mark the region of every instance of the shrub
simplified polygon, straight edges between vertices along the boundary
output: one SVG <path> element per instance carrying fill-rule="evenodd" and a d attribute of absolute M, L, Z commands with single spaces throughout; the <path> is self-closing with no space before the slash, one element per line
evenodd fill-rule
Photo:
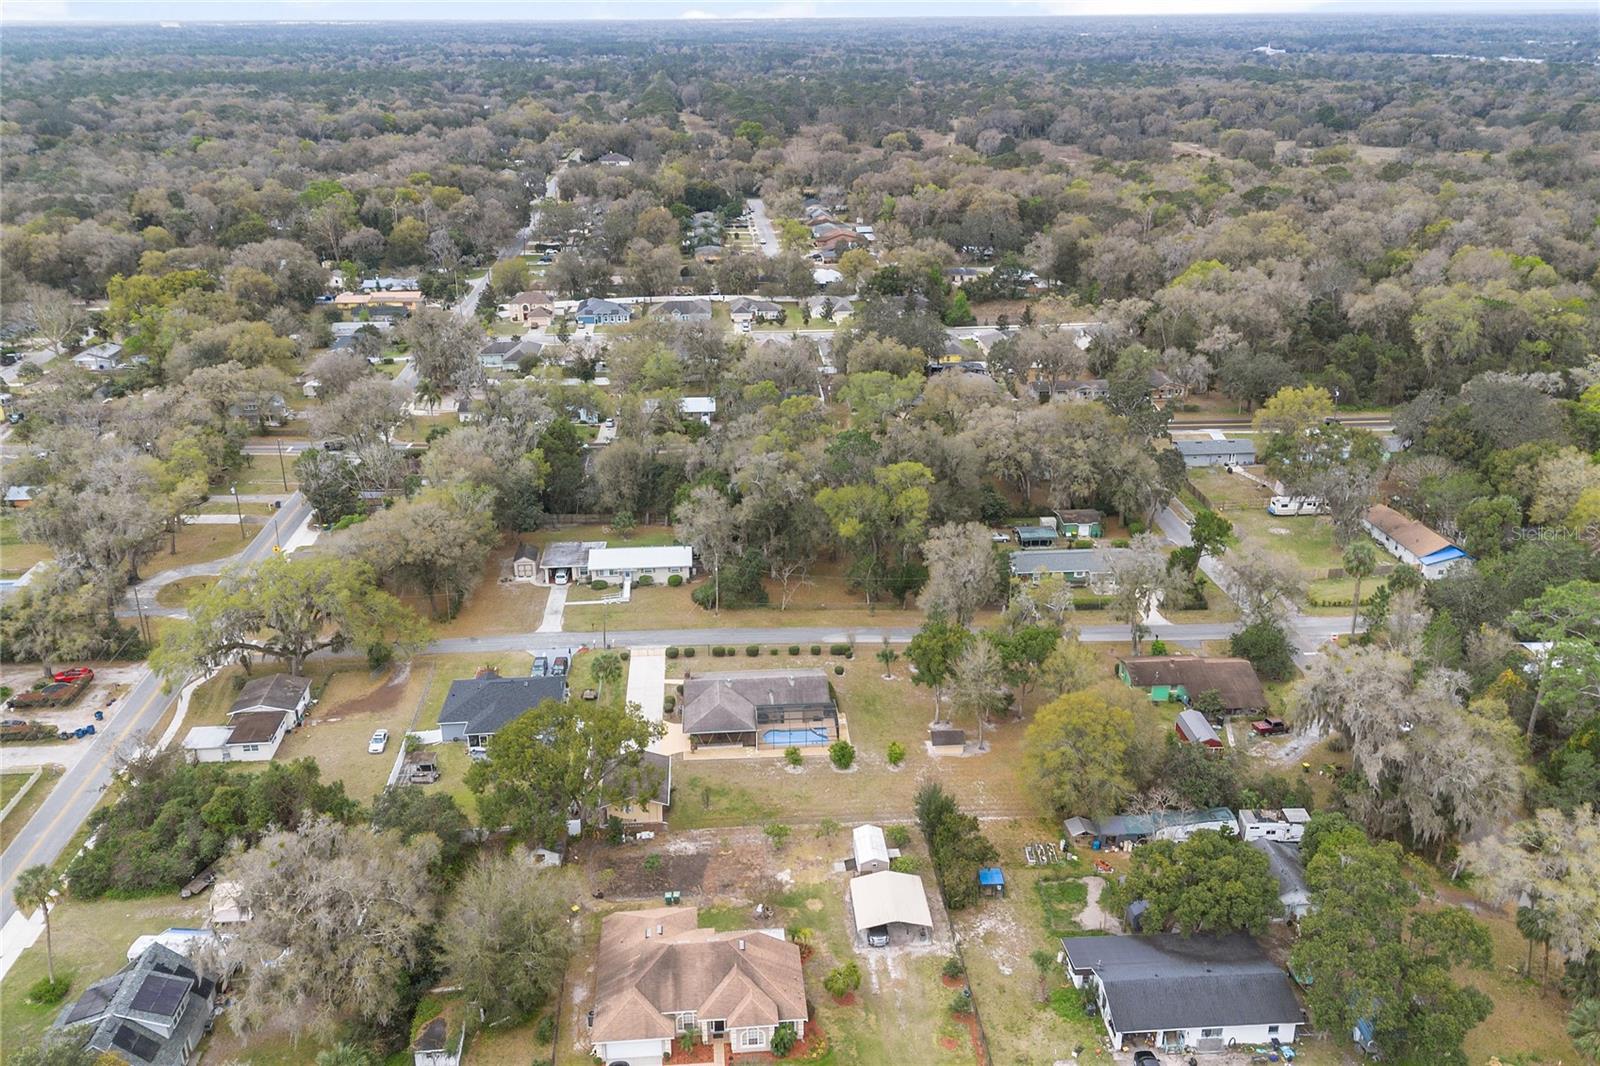
<path fill-rule="evenodd" d="M 797 1041 L 796 1033 L 792 1024 L 786 1022 L 779 1025 L 775 1031 L 770 1041 L 770 1047 L 773 1054 L 779 1058 L 786 1058 L 792 1051 Z"/>
<path fill-rule="evenodd" d="M 603 590 L 609 587 L 609 582 L 604 579 L 595 579 L 590 582 L 590 587 L 594 590 L 598 591 Z"/>
<path fill-rule="evenodd" d="M 670 714 L 675 708 L 675 696 L 666 694 L 663 698 L 663 711 Z"/>
<path fill-rule="evenodd" d="M 659 870 L 663 863 L 663 857 L 659 854 L 651 854 L 645 858 L 642 864 L 643 869 L 647 871 L 652 871 Z"/>
<path fill-rule="evenodd" d="M 837 676 L 842 676 L 845 672 L 844 666 L 836 664 L 833 668 L 834 674 Z"/>
<path fill-rule="evenodd" d="M 28 1003 L 36 1005 L 52 1005 L 60 1003 L 65 997 L 71 986 L 71 978 L 66 975 L 60 975 L 52 982 L 48 977 L 42 978 L 29 987 L 26 997 Z"/>
<path fill-rule="evenodd" d="M 911 839 L 911 834 L 909 828 L 903 825 L 892 825 L 886 831 L 886 840 L 889 845 L 898 849 L 903 849 L 909 846 Z"/>
<path fill-rule="evenodd" d="M 796 645 L 790 645 L 788 649 L 788 654 L 791 656 L 798 656 L 801 652 L 800 646 Z"/>
<path fill-rule="evenodd" d="M 366 656 L 369 669 L 375 672 L 386 668 L 392 663 L 394 656 L 394 651 L 392 646 L 386 642 L 378 641 L 369 644 L 366 650 Z"/>
<path fill-rule="evenodd" d="M 540 1018 L 536 1027 L 535 1034 L 536 1041 L 541 1045 L 549 1045 L 554 1041 L 556 1030 L 556 1020 L 554 1014 L 546 1014 Z"/>
<path fill-rule="evenodd" d="M 821 654 L 821 649 L 820 645 L 814 644 L 811 645 L 809 650 L 811 655 L 816 656 Z"/>
<path fill-rule="evenodd" d="M 624 838 L 624 828 L 620 817 L 613 815 L 607 818 L 605 834 L 607 843 L 614 845 L 620 845 Z"/>
<path fill-rule="evenodd" d="M 678 1037 L 679 1048 L 686 1054 L 693 1052 L 700 1040 L 700 1031 L 696 1028 L 689 1028 Z"/>
<path fill-rule="evenodd" d="M 942 974 L 945 978 L 954 979 L 962 977 L 965 972 L 964 964 L 958 956 L 952 956 L 946 959 L 942 967 Z"/>
<path fill-rule="evenodd" d="M 771 656 L 776 656 L 780 654 L 780 649 L 776 647 L 768 648 L 768 654 Z"/>
<path fill-rule="evenodd" d="M 1151 642 L 1150 649 L 1150 654 L 1154 656 L 1164 656 L 1168 654 L 1168 650 L 1164 640 L 1157 638 Z"/>
<path fill-rule="evenodd" d="M 667 659 L 674 660 L 678 658 L 680 653 L 678 647 L 674 646 L 668 646 L 665 650 L 665 655 Z"/>
<path fill-rule="evenodd" d="M 619 651 L 618 654 L 621 659 L 626 662 L 631 658 L 631 650 L 624 648 Z"/>
<path fill-rule="evenodd" d="M 715 657 L 723 657 L 724 653 L 724 649 L 720 646 L 713 646 L 711 649 L 711 654 Z"/>
<path fill-rule="evenodd" d="M 1263 679 L 1270 681 L 1286 680 L 1294 676 L 1293 649 L 1283 629 L 1274 621 L 1264 620 L 1251 624 L 1230 637 L 1230 654 L 1249 660 Z"/>
<path fill-rule="evenodd" d="M 849 769 L 853 764 L 855 756 L 855 749 L 848 741 L 838 740 L 829 746 L 829 757 L 834 766 L 841 770 Z"/>
<path fill-rule="evenodd" d="M 796 746 L 790 746 L 785 749 L 784 757 L 788 765 L 797 767 L 803 765 L 803 755 L 800 749 Z"/>
<path fill-rule="evenodd" d="M 826 839 L 836 835 L 842 828 L 841 824 L 835 820 L 830 818 L 824 818 L 819 824 L 816 832 L 818 837 Z"/>
<path fill-rule="evenodd" d="M 886 755 L 888 763 L 892 766 L 898 766 L 905 760 L 906 752 L 904 745 L 897 741 L 893 741 L 888 745 Z"/>
<path fill-rule="evenodd" d="M 846 656 L 850 654 L 851 650 L 850 645 L 846 643 L 837 643 L 829 645 L 829 654 L 835 656 Z"/>
<path fill-rule="evenodd" d="M 692 646 L 682 648 L 682 655 L 686 658 L 693 658 L 696 654 L 696 648 Z"/>
<path fill-rule="evenodd" d="M 965 1016 L 974 1013 L 970 993 L 963 991 L 955 994 L 952 998 L 950 1006 L 951 1012 L 959 1016 Z"/>
<path fill-rule="evenodd" d="M 842 998 L 859 988 L 861 980 L 860 970 L 856 962 L 852 960 L 827 974 L 823 982 L 826 990 L 836 998 Z"/>
<path fill-rule="evenodd" d="M 653 575 L 645 574 L 637 577 L 634 582 L 635 587 L 642 587 L 651 586 L 655 583 Z"/>
<path fill-rule="evenodd" d="M 906 855 L 900 855 L 891 859 L 889 867 L 890 871 L 912 874 L 919 873 L 921 869 L 921 862 L 916 856 Z"/>
<path fill-rule="evenodd" d="M 761 649 L 760 646 L 752 644 L 745 648 L 747 657 L 759 657 L 761 653 Z"/>
<path fill-rule="evenodd" d="M 673 574 L 668 577 L 667 582 L 668 586 L 675 588 L 681 586 L 683 582 L 683 575 Z"/>
<path fill-rule="evenodd" d="M 1117 548 L 1127 548 L 1131 545 L 1129 539 L 1125 538 L 1117 538 L 1112 541 L 1112 547 Z"/>

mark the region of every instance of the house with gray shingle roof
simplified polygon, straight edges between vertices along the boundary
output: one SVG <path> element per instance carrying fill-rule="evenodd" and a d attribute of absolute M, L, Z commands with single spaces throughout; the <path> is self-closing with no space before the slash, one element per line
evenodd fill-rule
<path fill-rule="evenodd" d="M 466 741 L 471 748 L 485 747 L 492 735 L 546 700 L 565 701 L 569 692 L 564 677 L 503 677 L 486 670 L 477 677 L 452 681 L 440 714 L 441 739 L 445 741 Z"/>
<path fill-rule="evenodd" d="M 119 972 L 88 986 L 76 1001 L 61 1011 L 53 1026 L 60 1031 L 88 1027 L 87 1047 L 109 1054 L 133 1066 L 187 1066 L 210 1021 L 218 982 L 202 974 L 185 956 L 155 942 Z"/>

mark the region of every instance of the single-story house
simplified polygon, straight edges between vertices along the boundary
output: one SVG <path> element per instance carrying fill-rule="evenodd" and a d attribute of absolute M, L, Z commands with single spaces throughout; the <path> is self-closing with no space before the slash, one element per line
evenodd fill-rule
<path fill-rule="evenodd" d="M 852 878 L 848 884 L 848 894 L 858 939 L 887 936 L 891 943 L 925 943 L 931 938 L 933 924 L 923 882 L 918 875 L 885 870 Z"/>
<path fill-rule="evenodd" d="M 1081 401 L 1106 400 L 1109 396 L 1109 380 L 1102 378 L 1060 381 L 1053 385 L 1048 381 L 1035 381 L 1035 388 L 1041 400 L 1050 399 Z"/>
<path fill-rule="evenodd" d="M 1187 468 L 1220 466 L 1251 465 L 1256 462 L 1255 443 L 1251 440 L 1240 440 L 1225 439 L 1221 440 L 1175 441 L 1172 446 L 1181 456 Z"/>
<path fill-rule="evenodd" d="M 440 713 L 439 725 L 442 741 L 465 741 L 470 748 L 485 748 L 493 734 L 547 699 L 561 701 L 567 700 L 568 688 L 565 677 L 501 677 L 491 671 L 483 671 L 477 677 L 452 681 Z"/>
<path fill-rule="evenodd" d="M 589 580 L 636 581 L 648 575 L 656 584 L 665 583 L 673 574 L 688 580 L 693 574 L 692 548 L 680 545 L 619 548 L 602 547 L 590 549 L 587 556 L 586 569 Z"/>
<path fill-rule="evenodd" d="M 514 295 L 508 303 L 508 315 L 512 321 L 538 327 L 548 326 L 554 318 L 554 299 L 550 293 L 536 290 L 525 290 Z"/>
<path fill-rule="evenodd" d="M 622 168 L 630 167 L 634 161 L 630 157 L 624 154 L 613 152 L 609 152 L 600 156 L 597 161 L 602 166 Z"/>
<path fill-rule="evenodd" d="M 709 322 L 713 316 L 710 301 L 702 299 L 679 299 L 665 301 L 655 307 L 656 317 L 678 322 Z"/>
<path fill-rule="evenodd" d="M 310 678 L 279 672 L 254 678 L 241 687 L 228 712 L 230 718 L 238 714 L 255 711 L 276 711 L 293 713 L 293 725 L 298 725 L 303 721 L 305 713 L 312 703 Z"/>
<path fill-rule="evenodd" d="M 378 276 L 362 279 L 360 283 L 360 289 L 365 292 L 395 290 L 417 290 L 419 286 L 419 280 L 417 276 Z"/>
<path fill-rule="evenodd" d="M 1362 519 L 1363 526 L 1389 553 L 1408 565 L 1419 568 L 1425 579 L 1433 580 L 1443 576 L 1457 566 L 1471 565 L 1472 557 L 1462 548 L 1424 524 L 1380 503 L 1369 508 Z"/>
<path fill-rule="evenodd" d="M 230 714 L 228 726 L 202 726 L 190 728 L 182 744 L 186 757 L 196 762 L 222 762 L 271 761 L 294 721 L 292 713 L 276 710 L 255 710 Z"/>
<path fill-rule="evenodd" d="M 670 755 L 647 751 L 640 754 L 642 763 L 648 769 L 647 780 L 653 784 L 646 797 L 632 796 L 627 800 L 613 804 L 602 804 L 598 809 L 598 817 L 602 823 L 614 816 L 626 824 L 654 824 L 665 823 L 671 800 L 672 781 Z"/>
<path fill-rule="evenodd" d="M 723 1043 L 730 1057 L 767 1050 L 779 1025 L 789 1025 L 803 1039 L 809 1015 L 799 948 L 776 931 L 746 930 L 723 932 L 700 928 L 696 907 L 675 906 L 614 913 L 603 918 L 595 970 L 595 991 L 590 1038 L 594 1052 L 602 1063 L 635 1066 L 660 1066 L 681 1034 L 694 1031 L 702 1041 Z"/>
<path fill-rule="evenodd" d="M 518 341 L 510 339 L 499 339 L 485 345 L 479 350 L 478 359 L 480 366 L 487 370 L 498 370 L 503 369 L 507 358 L 515 359 L 515 352 L 518 346 Z"/>
<path fill-rule="evenodd" d="M 538 559 L 537 576 L 542 583 L 551 584 L 558 581 L 577 582 L 584 579 L 589 549 L 597 545 L 585 542 L 563 541 L 546 545 Z"/>
<path fill-rule="evenodd" d="M 83 350 L 71 359 L 76 366 L 92 372 L 108 372 L 117 369 L 120 364 L 120 357 L 123 350 L 122 345 L 115 342 L 105 342 Z"/>
<path fill-rule="evenodd" d="M 61 1011 L 52 1027 L 59 1030 L 87 1027 L 86 1047 L 110 1055 L 132 1066 L 184 1066 L 192 1060 L 196 1047 L 210 1024 L 218 983 L 200 972 L 185 956 L 155 942 L 115 974 L 89 985 L 78 999 Z"/>
<path fill-rule="evenodd" d="M 1060 510 L 1056 512 L 1058 527 L 1062 536 L 1067 537 L 1096 538 L 1103 536 L 1104 513 L 1094 509 L 1078 509 L 1074 510 Z"/>
<path fill-rule="evenodd" d="M 1206 810 L 1186 811 L 1162 810 L 1139 814 L 1124 814 L 1093 820 L 1096 838 L 1100 840 L 1102 847 L 1141 843 L 1150 840 L 1171 840 L 1180 843 L 1199 831 L 1236 831 L 1236 818 L 1231 810 L 1219 807 Z"/>
<path fill-rule="evenodd" d="M 1185 742 L 1198 744 L 1210 748 L 1219 749 L 1224 746 L 1222 741 L 1211 724 L 1202 713 L 1191 708 L 1187 708 L 1179 713 L 1175 727 L 1177 735 Z"/>
<path fill-rule="evenodd" d="M 863 824 L 853 829 L 853 867 L 857 876 L 889 870 L 891 857 L 884 832 L 881 827 L 870 824 Z"/>
<path fill-rule="evenodd" d="M 588 298 L 579 303 L 574 313 L 575 319 L 580 326 L 592 326 L 604 324 L 617 324 L 629 322 L 630 312 L 626 306 L 598 298 Z"/>
<path fill-rule="evenodd" d="M 741 297 L 729 302 L 728 308 L 731 321 L 737 325 L 745 325 L 760 321 L 783 322 L 786 316 L 786 310 L 782 305 L 774 301 L 747 297 Z"/>
<path fill-rule="evenodd" d="M 682 728 L 694 746 L 725 745 L 761 749 L 827 746 L 839 738 L 837 707 L 827 677 L 820 669 L 784 671 L 737 671 L 698 673 L 685 678 L 682 690 Z"/>
<path fill-rule="evenodd" d="M 379 333 L 388 332 L 392 327 L 392 322 L 385 318 L 368 322 L 354 321 L 337 321 L 329 324 L 330 330 L 335 338 L 341 338 L 352 337 L 364 329 Z"/>
<path fill-rule="evenodd" d="M 27 485 L 13 485 L 7 487 L 4 494 L 4 506 L 13 509 L 23 509 L 31 505 L 33 501 L 34 487 Z"/>
<path fill-rule="evenodd" d="M 1065 969 L 1075 987 L 1091 989 L 1113 1047 L 1148 1046 L 1175 1053 L 1189 1046 L 1203 1052 L 1220 1051 L 1232 1045 L 1265 1044 L 1275 1039 L 1291 1045 L 1305 1017 L 1286 973 L 1271 962 L 1252 938 L 1238 934 L 1221 936 L 1160 934 L 1145 936 L 1072 936 L 1061 939 Z"/>
<path fill-rule="evenodd" d="M 535 581 L 538 576 L 538 568 L 539 553 L 537 548 L 524 542 L 519 542 L 513 556 L 512 563 L 512 572 L 514 579 L 521 581 Z"/>
<path fill-rule="evenodd" d="M 958 266 L 947 268 L 942 272 L 953 287 L 959 288 L 966 283 L 982 276 L 983 272 L 971 267 Z"/>
<path fill-rule="evenodd" d="M 1310 912 L 1312 906 L 1298 844 L 1268 839 L 1252 839 L 1249 844 L 1266 854 L 1269 864 L 1269 868 L 1279 887 L 1279 899 L 1285 919 L 1298 920 Z"/>
<path fill-rule="evenodd" d="M 1237 826 L 1240 837 L 1246 841 L 1271 840 L 1298 844 L 1302 840 L 1306 826 L 1310 819 L 1309 812 L 1303 808 L 1285 808 L 1283 809 L 1245 809 L 1238 812 Z"/>
<path fill-rule="evenodd" d="M 1264 711 L 1268 705 L 1266 695 L 1252 664 L 1247 659 L 1230 657 L 1160 656 L 1139 656 L 1120 659 L 1116 668 L 1117 677 L 1131 687 L 1149 689 L 1151 702 L 1165 702 L 1172 699 L 1190 702 L 1206 691 L 1215 691 L 1221 696 L 1223 713 L 1231 715 Z"/>
<path fill-rule="evenodd" d="M 706 425 L 710 425 L 717 411 L 717 399 L 712 396 L 683 396 L 679 402 L 679 411 L 685 417 L 695 419 Z"/>
<path fill-rule="evenodd" d="M 1024 549 L 1035 548 L 1052 548 L 1056 542 L 1058 534 L 1056 529 L 1042 525 L 1013 527 L 1013 533 L 1019 545 Z"/>
<path fill-rule="evenodd" d="M 1011 553 L 1009 561 L 1013 577 L 1036 580 L 1045 575 L 1062 575 L 1072 584 L 1088 587 L 1102 593 L 1112 591 L 1112 563 L 1129 549 L 1104 548 L 1087 549 L 1047 549 L 1021 550 Z"/>
<path fill-rule="evenodd" d="M 826 294 L 807 297 L 805 303 L 812 318 L 837 321 L 848 317 L 853 310 L 854 300 L 851 296 Z M 815 274 L 837 274 L 836 271 L 819 271 L 812 272 Z M 828 282 L 819 280 L 820 285 Z"/>

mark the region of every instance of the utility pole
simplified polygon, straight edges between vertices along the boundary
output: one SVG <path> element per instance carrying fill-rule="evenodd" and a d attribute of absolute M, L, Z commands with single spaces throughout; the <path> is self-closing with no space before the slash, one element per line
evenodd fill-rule
<path fill-rule="evenodd" d="M 245 531 L 242 513 L 242 506 L 240 502 L 237 483 L 234 483 L 231 487 L 232 494 L 235 496 L 236 507 L 236 511 L 241 539 L 245 539 Z"/>
<path fill-rule="evenodd" d="M 280 472 L 282 479 L 284 492 L 288 492 L 288 487 L 286 473 L 286 468 L 283 453 L 282 444 L 280 440 L 275 439 L 274 442 L 276 447 L 280 465 Z"/>
<path fill-rule="evenodd" d="M 142 608 L 142 601 L 136 584 L 132 588 L 136 609 L 140 622 L 141 629 L 146 645 L 150 645 L 150 634 L 148 621 Z"/>

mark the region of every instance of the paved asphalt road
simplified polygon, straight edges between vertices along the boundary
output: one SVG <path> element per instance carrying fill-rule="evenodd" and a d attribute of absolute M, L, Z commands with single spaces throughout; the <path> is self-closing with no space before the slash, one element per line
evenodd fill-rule
<path fill-rule="evenodd" d="M 746 199 L 746 205 L 751 214 L 758 246 L 763 255 L 769 258 L 775 258 L 780 254 L 781 246 L 771 221 L 766 212 L 764 202 L 759 198 Z"/>
<path fill-rule="evenodd" d="M 18 872 L 36 864 L 54 862 L 99 801 L 103 788 L 111 779 L 120 749 L 154 728 L 176 697 L 176 690 L 163 693 L 161 679 L 146 669 L 117 710 L 98 726 L 93 739 L 72 742 L 90 748 L 61 777 L 47 798 L 10 846 L 0 856 L 0 926 L 15 912 L 10 891 Z M 238 555 L 209 565 L 214 573 L 234 562 L 254 562 L 273 554 L 274 532 L 269 522 Z M 295 493 L 280 513 L 281 518 L 294 521 L 283 526 L 283 536 L 309 513 L 309 505 Z"/>

